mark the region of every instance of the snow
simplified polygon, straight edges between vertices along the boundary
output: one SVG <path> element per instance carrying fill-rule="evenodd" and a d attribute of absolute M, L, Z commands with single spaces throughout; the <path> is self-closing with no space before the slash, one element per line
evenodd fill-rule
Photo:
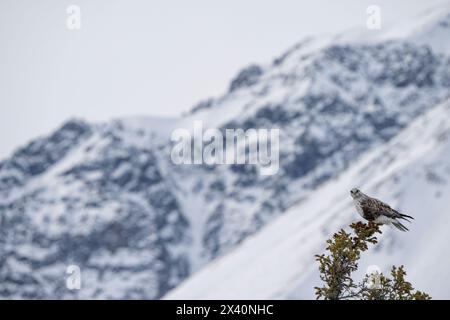
<path fill-rule="evenodd" d="M 318 281 L 313 255 L 324 251 L 324 241 L 337 229 L 359 218 L 352 205 L 348 192 L 354 185 L 417 218 L 406 235 L 385 227 L 381 244 L 362 261 L 361 273 L 371 264 L 378 264 L 385 273 L 391 264 L 405 264 L 409 275 L 417 286 L 437 297 L 449 297 L 449 277 L 444 273 L 450 262 L 445 246 L 448 227 L 449 142 L 450 131 L 448 106 L 436 106 L 450 96 L 450 64 L 446 47 L 445 15 L 438 14 L 424 20 L 424 24 L 411 23 L 400 32 L 372 33 L 372 38 L 359 37 L 353 33 L 303 40 L 274 61 L 260 67 L 263 72 L 254 83 L 244 85 L 213 99 L 202 108 L 178 118 L 134 116 L 94 125 L 74 122 L 54 140 L 38 139 L 24 153 L 0 163 L 0 226 L 0 240 L 8 257 L 0 267 L 1 282 L 13 289 L 5 294 L 20 297 L 29 289 L 37 297 L 118 298 L 158 298 L 186 277 L 192 275 L 166 298 L 311 298 Z M 170 133 L 177 128 L 192 130 L 196 120 L 202 120 L 204 129 L 233 127 L 280 128 L 281 155 L 280 174 L 272 177 L 255 177 L 245 169 L 228 166 L 176 166 L 170 160 Z M 80 292 L 54 292 L 68 262 L 82 263 L 85 282 Z M 7 276 L 28 276 L 26 265 L 33 262 L 42 264 L 30 277 L 40 284 L 23 289 Z M 30 164 L 44 166 L 44 172 L 31 173 Z M 429 76 L 429 83 L 417 84 Z"/>
<path fill-rule="evenodd" d="M 371 249 L 361 261 L 360 270 L 365 270 L 372 265 L 379 265 L 385 274 L 394 265 L 405 264 L 409 279 L 418 289 L 426 291 L 436 298 L 450 298 L 450 278 L 448 271 L 450 256 L 447 248 L 450 219 L 447 209 L 450 205 L 450 199 L 444 195 L 450 194 L 450 167 L 447 160 L 450 156 L 450 101 L 419 118 L 388 144 L 379 147 L 363 158 L 337 179 L 316 190 L 305 202 L 293 207 L 285 214 L 270 224 L 257 234 L 246 239 L 242 245 L 230 253 L 212 262 L 168 294 L 164 299 L 271 299 L 294 298 L 306 299 L 313 298 L 313 287 L 319 283 L 314 255 L 323 252 L 324 241 L 335 231 L 358 219 L 357 213 L 353 208 L 348 191 L 357 184 L 365 191 L 386 201 L 415 217 L 408 234 L 384 227 L 378 250 Z M 446 183 L 435 185 L 427 180 L 423 171 L 427 166 L 448 163 L 439 172 L 440 176 Z M 384 245 L 384 241 L 388 242 L 391 236 L 393 240 L 393 247 Z M 442 194 L 436 198 L 437 190 Z M 442 141 L 445 132 L 448 136 Z M 417 178 L 416 173 L 422 174 Z M 357 275 L 362 276 L 362 271 Z"/>
<path fill-rule="evenodd" d="M 406 21 L 397 25 L 393 26 L 376 38 L 380 40 L 396 39 L 407 38 L 418 44 L 425 44 L 430 46 L 437 52 L 447 54 L 450 50 L 450 15 L 449 11 L 450 7 L 450 2 L 447 1 L 430 9 L 416 17 L 413 21 Z"/>

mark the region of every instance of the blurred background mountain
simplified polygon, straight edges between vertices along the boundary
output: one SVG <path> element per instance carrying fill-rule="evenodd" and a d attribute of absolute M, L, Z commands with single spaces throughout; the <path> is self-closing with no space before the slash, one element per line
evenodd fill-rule
<path fill-rule="evenodd" d="M 245 67 L 234 77 L 225 93 L 200 103 L 188 113 L 178 118 L 125 117 L 103 123 L 92 123 L 77 119 L 69 120 L 53 133 L 36 139 L 0 162 L 0 297 L 5 298 L 239 298 L 312 298 L 319 279 L 314 262 L 314 254 L 321 252 L 326 238 L 338 228 L 358 219 L 348 192 L 354 185 L 415 217 L 409 233 L 401 234 L 385 227 L 380 244 L 362 263 L 360 273 L 372 264 L 386 271 L 394 264 L 405 264 L 412 282 L 435 298 L 450 298 L 448 234 L 450 197 L 450 7 L 448 3 L 426 12 L 417 19 L 374 34 L 351 31 L 333 36 L 310 37 L 293 46 L 270 63 Z M 213 128 L 280 128 L 280 172 L 272 176 L 260 176 L 256 165 L 174 165 L 170 159 L 170 133 L 177 128 L 192 128 L 196 119 Z M 78 265 L 82 273 L 82 290 L 68 290 L 66 286 L 66 267 L 73 264 Z"/>

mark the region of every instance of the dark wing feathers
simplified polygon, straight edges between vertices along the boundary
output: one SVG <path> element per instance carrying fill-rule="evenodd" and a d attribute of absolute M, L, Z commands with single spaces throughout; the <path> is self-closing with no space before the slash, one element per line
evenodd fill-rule
<path fill-rule="evenodd" d="M 403 219 L 409 221 L 406 219 L 414 219 L 413 217 L 406 215 L 402 214 L 399 212 L 391 208 L 390 206 L 379 200 L 374 198 L 367 198 L 360 202 L 362 207 L 365 218 L 369 220 L 373 220 L 382 215 L 390 218 L 397 219 Z"/>
<path fill-rule="evenodd" d="M 374 201 L 374 199 L 368 198 L 366 198 L 360 202 L 360 206 L 361 206 L 363 212 L 364 218 L 370 221 L 374 220 L 378 217 L 379 217 L 382 211 L 382 209 L 379 201 Z"/>
<path fill-rule="evenodd" d="M 411 216 L 399 213 L 401 216 L 400 218 L 405 220 L 408 221 L 410 221 L 407 219 L 413 219 L 413 220 L 415 219 Z"/>

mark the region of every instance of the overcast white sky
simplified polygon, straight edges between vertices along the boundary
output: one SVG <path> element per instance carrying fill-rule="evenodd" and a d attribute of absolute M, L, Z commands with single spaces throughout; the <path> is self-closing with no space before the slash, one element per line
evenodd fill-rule
<path fill-rule="evenodd" d="M 266 63 L 306 36 L 338 32 L 355 27 L 365 28 L 367 7 L 372 4 L 380 5 L 384 25 L 412 17 L 429 7 L 443 2 L 440 0 L 342 0 L 336 1 L 308 0 L 115 0 L 0 0 L 0 158 L 4 158 L 18 146 L 39 135 L 49 132 L 70 117 L 81 117 L 91 121 L 99 121 L 121 116 L 139 114 L 167 116 L 176 115 L 191 108 L 198 101 L 226 90 L 229 80 L 239 69 L 253 62 Z M 66 29 L 67 7 L 73 3 L 81 8 L 81 30 L 71 31 Z"/>

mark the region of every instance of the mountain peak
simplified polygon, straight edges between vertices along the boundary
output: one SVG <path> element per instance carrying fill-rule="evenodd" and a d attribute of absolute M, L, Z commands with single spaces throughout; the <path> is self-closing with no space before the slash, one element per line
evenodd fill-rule
<path fill-rule="evenodd" d="M 390 28 L 379 37 L 380 40 L 393 39 L 397 39 L 402 38 L 421 45 L 428 45 L 436 52 L 446 54 L 450 54 L 450 2 L 446 2 L 444 3 L 433 7 L 414 18 Z"/>
<path fill-rule="evenodd" d="M 244 240 L 278 217 L 321 192 L 323 198 L 313 204 L 326 205 L 338 196 L 343 199 L 341 184 L 325 192 L 320 190 L 347 173 L 368 152 L 386 145 L 417 118 L 450 96 L 450 59 L 438 53 L 426 43 L 419 43 L 420 31 L 406 38 L 369 42 L 344 42 L 331 38 L 308 39 L 293 47 L 273 62 L 262 66 L 253 65 L 244 69 L 231 81 L 229 90 L 221 96 L 202 103 L 191 113 L 179 118 L 132 117 L 119 119 L 99 125 L 90 125 L 82 120 L 72 119 L 48 136 L 36 139 L 0 164 L 0 248 L 8 249 L 0 255 L 0 297 L 81 298 L 158 298 L 206 264 L 245 244 Z M 280 169 L 277 175 L 261 178 L 255 165 L 175 165 L 170 157 L 173 144 L 169 137 L 176 128 L 192 129 L 193 121 L 203 120 L 206 126 L 220 129 L 280 128 Z M 311 207 L 296 212 L 296 223 L 288 225 L 301 244 L 310 241 L 312 248 L 320 236 L 339 215 L 331 211 L 319 211 Z M 70 264 L 77 264 L 89 278 L 80 291 L 68 291 L 61 276 Z M 429 19 L 434 26 L 420 29 L 435 34 L 442 43 L 447 18 Z M 300 260 L 281 261 L 276 254 L 274 261 L 290 268 Z M 408 149 L 427 144 L 412 138 Z M 273 240 L 267 237 L 269 245 L 280 244 L 276 229 Z M 311 265 L 312 253 L 303 255 L 305 264 Z M 258 259 L 264 262 L 266 251 L 260 249 Z M 370 168 L 357 177 L 363 182 Z M 384 159 L 396 163 L 394 154 Z M 402 156 L 409 162 L 412 157 Z"/>

